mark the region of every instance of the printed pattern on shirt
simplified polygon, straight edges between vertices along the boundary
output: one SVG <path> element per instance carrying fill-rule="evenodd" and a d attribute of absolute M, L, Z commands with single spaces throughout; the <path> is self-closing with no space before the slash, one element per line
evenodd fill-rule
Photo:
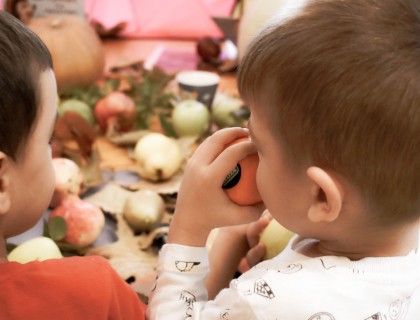
<path fill-rule="evenodd" d="M 196 298 L 195 295 L 190 292 L 184 290 L 184 291 L 181 292 L 179 300 L 180 299 L 181 301 L 185 301 L 186 307 L 186 315 L 185 319 L 188 319 L 192 317 L 192 315 L 194 307 L 194 303 L 196 302 Z"/>
<path fill-rule="evenodd" d="M 308 320 L 335 320 L 335 317 L 329 313 L 325 312 L 322 312 L 318 313 L 309 318 Z"/>
<path fill-rule="evenodd" d="M 272 290 L 265 280 L 261 279 L 259 279 L 255 281 L 254 288 L 254 293 L 255 293 L 261 296 L 269 299 L 273 299 L 275 296 Z"/>
<path fill-rule="evenodd" d="M 166 270 L 171 271 L 165 274 L 165 282 L 172 277 L 176 280 L 177 286 L 176 291 L 166 294 L 173 302 L 174 307 L 178 302 L 179 310 L 179 319 L 192 319 L 199 315 L 216 315 L 216 319 L 222 320 L 245 319 L 255 319 L 269 315 L 268 319 L 278 320 L 298 314 L 300 319 L 313 320 L 336 320 L 358 313 L 354 320 L 414 320 L 413 316 L 418 308 L 417 300 L 418 286 L 419 281 L 418 274 L 413 273 L 412 282 L 404 280 L 401 286 L 397 283 L 391 285 L 392 292 L 388 290 L 391 286 L 386 282 L 381 284 L 382 273 L 386 274 L 387 268 L 380 265 L 374 267 L 382 272 L 374 274 L 370 265 L 366 269 L 364 263 L 348 261 L 340 257 L 325 256 L 316 258 L 302 258 L 290 250 L 275 260 L 263 262 L 255 266 L 245 274 L 230 283 L 230 288 L 223 291 L 221 295 L 215 298 L 215 304 L 211 303 L 208 307 L 213 309 L 217 304 L 218 310 L 206 311 L 207 305 L 205 300 L 206 292 L 204 286 L 196 285 L 202 283 L 208 268 L 207 260 L 201 258 L 199 254 L 173 256 L 165 262 Z M 339 299 L 344 303 L 338 305 L 334 303 L 334 299 L 324 299 L 313 290 L 305 290 L 305 286 L 320 288 L 320 292 L 324 292 L 324 283 L 327 288 L 330 282 L 333 286 L 331 292 L 337 292 L 338 288 L 349 284 L 349 300 Z M 289 297 L 290 293 L 297 294 L 301 288 L 301 299 L 314 298 L 314 302 L 309 309 L 295 300 L 290 303 Z M 413 261 L 416 257 L 395 259 L 395 268 L 404 268 L 408 263 L 420 267 L 418 261 Z M 281 284 L 292 286 L 297 290 L 291 291 L 287 290 Z M 360 295 L 360 288 L 366 288 L 366 292 Z M 375 280 L 365 282 L 365 278 Z M 382 295 L 380 288 L 386 289 Z M 197 312 L 201 307 L 204 312 Z M 158 283 L 159 291 L 163 292 Z M 332 280 L 342 281 L 337 283 Z M 394 292 L 394 286 L 398 291 Z M 156 303 L 162 303 L 163 299 Z M 317 275 L 314 280 L 315 271 Z"/>
<path fill-rule="evenodd" d="M 178 271 L 183 272 L 187 272 L 191 271 L 194 267 L 200 265 L 200 262 L 192 261 L 182 261 L 176 260 L 175 262 L 175 266 Z"/>

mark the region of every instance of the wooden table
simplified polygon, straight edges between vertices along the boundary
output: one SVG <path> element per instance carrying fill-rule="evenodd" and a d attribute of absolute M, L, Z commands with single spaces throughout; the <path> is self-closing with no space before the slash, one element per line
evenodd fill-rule
<path fill-rule="evenodd" d="M 181 50 L 193 54 L 196 52 L 196 41 L 180 40 L 161 40 L 117 39 L 110 39 L 102 42 L 105 50 L 105 71 L 107 71 L 114 66 L 125 65 L 135 62 L 142 61 L 147 61 L 154 53 L 159 48 L 164 47 L 177 50 Z M 232 94 L 237 94 L 236 85 L 236 76 L 233 74 L 222 74 L 219 89 L 227 91 Z"/>

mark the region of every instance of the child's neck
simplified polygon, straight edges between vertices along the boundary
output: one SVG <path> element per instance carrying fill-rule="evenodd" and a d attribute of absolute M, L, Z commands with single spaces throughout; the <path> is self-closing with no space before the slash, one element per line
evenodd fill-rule
<path fill-rule="evenodd" d="M 0 236 L 0 264 L 3 263 L 8 262 L 7 257 L 6 242 L 4 238 L 5 237 Z"/>
<path fill-rule="evenodd" d="M 347 257 L 352 260 L 359 260 L 368 257 L 381 257 L 404 256 L 408 254 L 412 251 L 420 250 L 418 247 L 419 243 L 419 223 L 412 223 L 404 227 L 394 228 L 390 230 L 386 229 L 365 230 L 364 232 L 350 232 L 343 236 L 334 240 L 321 240 L 312 242 L 310 245 L 300 248 L 299 252 L 308 256 L 321 256 L 330 255 Z"/>

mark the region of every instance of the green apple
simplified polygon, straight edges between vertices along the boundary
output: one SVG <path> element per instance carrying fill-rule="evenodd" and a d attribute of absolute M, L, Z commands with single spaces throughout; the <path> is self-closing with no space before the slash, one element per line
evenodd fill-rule
<path fill-rule="evenodd" d="M 176 105 L 172 113 L 172 118 L 173 126 L 175 131 L 179 137 L 186 136 L 200 136 L 204 134 L 208 129 L 210 120 L 210 113 L 207 107 L 202 103 L 196 100 L 189 99 L 181 102 Z"/>
<path fill-rule="evenodd" d="M 22 243 L 12 250 L 8 255 L 8 260 L 17 262 L 21 263 L 25 263 L 33 261 L 42 261 L 50 259 L 57 259 L 63 257 L 59 248 L 55 242 L 51 239 L 46 237 L 35 237 L 37 238 L 30 239 Z"/>
<path fill-rule="evenodd" d="M 295 234 L 289 230 L 285 228 L 275 220 L 273 219 L 264 230 L 261 235 L 260 240 L 266 247 L 266 252 L 263 260 L 270 259 L 278 255 L 287 245 L 289 241 Z"/>
<path fill-rule="evenodd" d="M 70 99 L 63 101 L 59 106 L 58 111 L 61 117 L 65 112 L 71 111 L 77 113 L 87 121 L 90 125 L 94 125 L 95 121 L 92 109 L 90 108 L 88 104 L 83 101 L 75 99 Z"/>
<path fill-rule="evenodd" d="M 228 127 L 241 126 L 243 121 L 244 120 L 234 116 L 232 113 L 241 109 L 243 105 L 243 101 L 241 99 L 233 97 L 229 95 L 224 93 L 220 93 L 220 94 L 216 96 L 212 109 L 212 117 L 214 122 L 220 129 Z"/>

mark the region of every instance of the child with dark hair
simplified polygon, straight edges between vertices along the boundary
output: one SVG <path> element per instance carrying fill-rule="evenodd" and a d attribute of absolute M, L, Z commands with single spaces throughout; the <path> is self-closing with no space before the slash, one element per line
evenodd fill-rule
<path fill-rule="evenodd" d="M 253 41 L 240 64 L 238 79 L 239 92 L 251 109 L 249 129 L 234 128 L 216 132 L 200 146 L 187 165 L 168 239 L 160 254 L 157 281 L 149 303 L 149 319 L 299 319 L 304 320 L 327 319 L 370 319 L 417 320 L 420 314 L 420 252 L 419 245 L 420 187 L 420 1 L 414 0 L 289 0 Z M 239 160 L 256 150 L 260 160 L 257 175 L 257 185 L 265 206 L 275 220 L 297 234 L 282 253 L 270 260 L 261 262 L 230 283 L 229 288 L 211 287 L 217 282 L 208 282 L 209 292 L 220 291 L 213 301 L 208 299 L 205 280 L 208 275 L 223 274 L 238 264 L 236 248 L 243 248 L 246 226 L 232 227 L 232 237 L 226 237 L 223 261 L 210 271 L 205 243 L 210 230 L 217 227 L 245 224 L 258 218 L 263 210 L 258 206 L 237 206 L 228 199 L 221 186 L 225 177 Z M 225 147 L 234 140 L 249 135 L 252 140 Z"/>
<path fill-rule="evenodd" d="M 51 141 L 57 114 L 57 88 L 50 53 L 41 40 L 18 20 L 2 10 L 0 16 L 0 243 L 0 318 L 5 319 L 144 319 L 145 307 L 132 288 L 119 277 L 103 257 L 76 257 L 26 263 L 7 262 L 6 239 L 27 230 L 38 221 L 46 209 L 51 199 L 55 184 L 51 153 Z"/>

